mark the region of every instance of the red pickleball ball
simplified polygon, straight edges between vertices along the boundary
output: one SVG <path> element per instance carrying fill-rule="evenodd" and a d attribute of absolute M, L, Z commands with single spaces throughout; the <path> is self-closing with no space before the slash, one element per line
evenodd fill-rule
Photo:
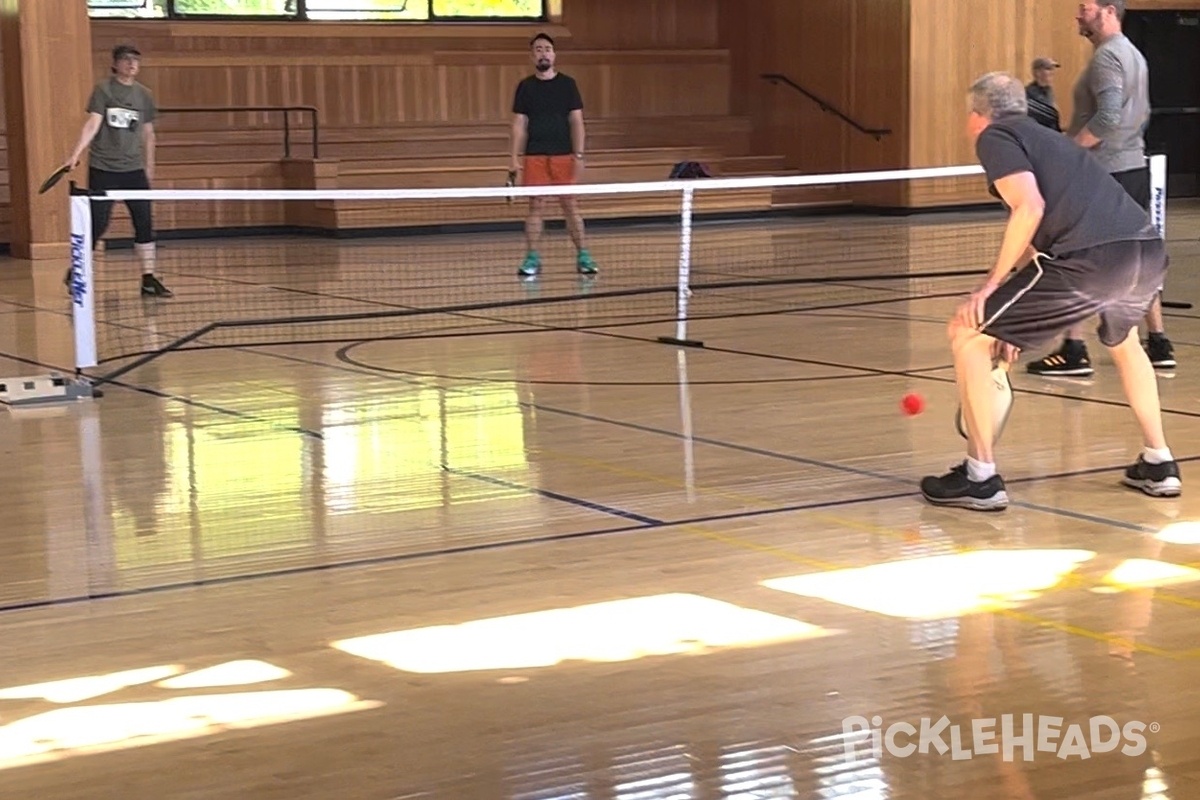
<path fill-rule="evenodd" d="M 916 393 L 908 393 L 901 399 L 901 408 L 904 413 L 909 416 L 913 416 L 921 413 L 924 409 L 924 400 L 922 396 Z"/>

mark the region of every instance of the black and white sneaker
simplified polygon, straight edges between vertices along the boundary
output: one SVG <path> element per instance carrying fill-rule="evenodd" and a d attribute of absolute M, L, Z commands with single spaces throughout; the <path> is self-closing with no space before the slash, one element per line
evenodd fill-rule
<path fill-rule="evenodd" d="M 150 274 L 143 274 L 141 286 L 141 295 L 148 297 L 161 297 L 166 298 L 173 297 L 173 292 L 163 285 L 156 275 Z"/>
<path fill-rule="evenodd" d="M 1156 369 L 1174 369 L 1177 365 L 1171 341 L 1161 334 L 1151 334 L 1143 345 L 1152 364 Z"/>
<path fill-rule="evenodd" d="M 1152 464 L 1145 461 L 1143 456 L 1139 455 L 1138 460 L 1126 469 L 1123 482 L 1127 486 L 1138 489 L 1153 497 L 1177 497 L 1182 493 L 1181 475 L 1178 464 L 1174 461 Z"/>
<path fill-rule="evenodd" d="M 937 505 L 959 507 L 979 511 L 1001 511 L 1007 507 L 1009 501 L 1004 481 L 1001 476 L 997 474 L 981 482 L 971 481 L 968 476 L 966 461 L 953 467 L 947 474 L 940 476 L 928 476 L 922 479 L 920 486 L 922 494 L 929 503 Z"/>

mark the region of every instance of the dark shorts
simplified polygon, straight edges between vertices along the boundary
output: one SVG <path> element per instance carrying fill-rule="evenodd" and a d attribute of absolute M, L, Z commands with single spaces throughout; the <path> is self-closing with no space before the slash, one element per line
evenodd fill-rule
<path fill-rule="evenodd" d="M 126 190 L 130 191 L 147 190 L 151 188 L 146 172 L 142 170 L 126 172 L 109 172 L 93 168 L 89 168 L 89 189 L 95 191 Z M 128 200 L 125 204 L 130 214 L 135 233 L 135 243 L 146 244 L 154 241 L 153 218 L 150 200 Z M 114 204 L 112 201 L 93 201 L 91 205 L 93 246 L 97 246 L 108 229 Z"/>
<path fill-rule="evenodd" d="M 1124 341 L 1145 315 L 1164 283 L 1169 261 L 1164 243 L 1160 239 L 1115 242 L 1071 253 L 1054 259 L 1038 258 L 1013 275 L 987 299 L 982 333 L 1025 350 L 1037 348 L 1055 338 L 1059 333 L 1096 315 L 1100 316 L 1099 339 L 1105 346 L 1115 346 Z"/>

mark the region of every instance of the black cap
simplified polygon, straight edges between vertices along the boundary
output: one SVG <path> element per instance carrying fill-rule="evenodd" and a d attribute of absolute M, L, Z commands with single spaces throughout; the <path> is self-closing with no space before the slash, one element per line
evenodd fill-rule
<path fill-rule="evenodd" d="M 127 43 L 118 45 L 112 50 L 112 60 L 117 61 L 129 55 L 141 56 L 140 51 L 132 44 Z"/>

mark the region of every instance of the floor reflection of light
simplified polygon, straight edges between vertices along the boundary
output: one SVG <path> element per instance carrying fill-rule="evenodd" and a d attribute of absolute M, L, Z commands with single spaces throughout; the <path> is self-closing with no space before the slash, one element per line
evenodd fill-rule
<path fill-rule="evenodd" d="M 81 677 L 31 685 L 0 689 L 0 699 L 40 699 L 59 704 L 78 702 L 134 686 L 168 678 L 181 672 L 184 668 L 177 666 L 158 666 L 144 669 L 132 670 L 103 675 Z"/>
<path fill-rule="evenodd" d="M 885 774 L 882 768 L 879 754 L 872 750 L 870 733 L 863 731 L 834 733 L 813 739 L 799 751 L 813 760 L 811 769 L 817 780 L 818 788 L 814 797 L 823 800 L 888 800 L 890 793 Z"/>
<path fill-rule="evenodd" d="M 1120 589 L 1150 588 L 1200 581 L 1200 571 L 1190 567 L 1147 559 L 1127 559 L 1107 574 L 1103 580 L 1104 586 Z"/>
<path fill-rule="evenodd" d="M 210 668 L 199 670 L 186 675 L 161 681 L 158 685 L 165 688 L 178 689 L 211 688 L 221 686 L 247 685 L 281 679 L 291 676 L 290 672 L 274 665 L 262 661 L 252 660 L 243 660 L 230 662 Z"/>
<path fill-rule="evenodd" d="M 691 764 L 685 749 L 681 744 L 647 751 L 642 749 L 624 754 L 618 754 L 613 759 L 613 795 L 616 800 L 694 800 L 698 795 Z"/>
<path fill-rule="evenodd" d="M 1172 522 L 1156 534 L 1155 538 L 1165 543 L 1179 545 L 1200 545 L 1200 521 L 1189 521 Z"/>
<path fill-rule="evenodd" d="M 138 687 L 138 691 L 160 695 L 147 700 L 89 705 L 67 705 L 9 721 L 0 728 L 0 770 L 80 756 L 212 735 L 235 729 L 247 729 L 380 707 L 381 703 L 362 700 L 346 691 L 326 687 L 211 694 L 175 694 L 171 689 L 198 689 L 237 684 L 266 682 L 290 675 L 288 671 L 260 661 L 232 662 L 181 676 L 182 667 L 164 666 L 0 690 L 0 698 L 50 701 L 62 705 Z M 159 679 L 156 688 L 144 685 Z"/>
<path fill-rule="evenodd" d="M 1143 776 L 1142 796 L 1140 800 L 1172 800 L 1172 794 L 1164 773 L 1161 768 L 1156 765 L 1146 769 Z M 1157 753 L 1154 754 L 1156 764 L 1159 759 Z"/>
<path fill-rule="evenodd" d="M 748 745 L 735 748 L 726 748 L 721 757 L 723 800 L 769 800 L 775 798 L 790 798 L 795 796 L 795 786 L 790 772 L 789 759 L 794 751 L 785 746 L 753 746 Z"/>
<path fill-rule="evenodd" d="M 695 595 L 665 594 L 444 625 L 372 635 L 331 643 L 337 649 L 405 671 L 423 673 L 546 667 L 572 660 L 600 662 L 628 661 L 651 656 L 696 654 L 719 648 L 748 647 L 828 636 L 834 632 L 799 621 Z"/>
<path fill-rule="evenodd" d="M 801 575 L 764 581 L 766 587 L 798 595 L 817 598 L 889 616 L 917 619 L 938 619 L 1003 608 L 1034 597 L 1056 585 L 1080 564 L 1094 557 L 1094 552 L 1082 550 L 1001 550 L 997 551 L 977 551 L 896 561 L 864 567 Z"/>

